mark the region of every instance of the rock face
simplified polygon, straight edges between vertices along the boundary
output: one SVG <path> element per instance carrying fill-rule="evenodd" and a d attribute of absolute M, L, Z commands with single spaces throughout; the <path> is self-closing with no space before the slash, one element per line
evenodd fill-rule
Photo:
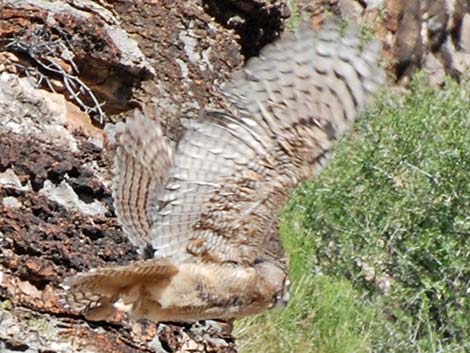
<path fill-rule="evenodd" d="M 220 26 L 207 12 L 220 11 L 220 5 L 206 2 L 168 1 L 67 1 L 5 0 L 0 9 L 0 342 L 1 352 L 236 352 L 230 324 L 209 321 L 192 324 L 156 324 L 149 322 L 135 322 L 119 316 L 112 322 L 90 323 L 76 313 L 65 309 L 58 300 L 62 290 L 59 285 L 63 278 L 74 273 L 112 263 L 121 264 L 138 258 L 135 249 L 122 235 L 114 214 L 110 189 L 114 123 L 122 120 L 134 108 L 152 101 L 153 113 L 163 122 L 167 135 L 177 141 L 180 129 L 179 118 L 185 112 L 196 115 L 205 106 L 220 107 L 221 101 L 217 86 L 234 70 L 242 66 L 241 44 L 247 43 L 248 53 L 280 34 L 286 3 L 254 1 L 233 2 L 235 17 L 242 19 L 254 16 L 250 9 L 272 14 L 257 23 L 252 17 L 248 23 L 259 35 L 243 41 L 231 30 Z"/>
<path fill-rule="evenodd" d="M 430 72 L 432 81 L 437 84 L 442 83 L 445 74 L 457 79 L 460 78 L 461 74 L 470 68 L 470 3 L 466 0 L 412 0 L 408 1 L 394 0 L 376 0 L 372 1 L 356 0 L 298 0 L 298 8 L 311 14 L 315 23 L 319 23 L 332 14 L 336 15 L 348 20 L 361 23 L 374 32 L 381 38 L 384 45 L 384 53 L 390 76 L 399 82 L 408 82 L 413 73 L 422 68 Z"/>
<path fill-rule="evenodd" d="M 257 55 L 260 49 L 266 44 L 271 42 L 279 36 L 284 27 L 284 20 L 291 16 L 290 8 L 285 1 L 275 0 L 270 1 L 258 0 L 204 0 L 203 3 L 207 13 L 214 17 L 217 21 L 227 28 L 233 29 L 240 36 L 241 51 L 246 59 Z"/>

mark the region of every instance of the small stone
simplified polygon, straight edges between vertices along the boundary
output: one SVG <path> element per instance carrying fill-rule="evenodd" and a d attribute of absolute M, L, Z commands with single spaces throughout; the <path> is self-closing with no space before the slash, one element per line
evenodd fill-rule
<path fill-rule="evenodd" d="M 19 201 L 14 197 L 8 196 L 10 197 L 4 197 L 2 203 L 5 208 L 20 208 L 22 205 L 20 201 Z"/>
<path fill-rule="evenodd" d="M 4 172 L 0 174 L 0 185 L 8 187 L 12 187 L 16 189 L 27 191 L 31 189 L 30 185 L 23 186 L 19 178 L 12 169 L 8 169 Z"/>

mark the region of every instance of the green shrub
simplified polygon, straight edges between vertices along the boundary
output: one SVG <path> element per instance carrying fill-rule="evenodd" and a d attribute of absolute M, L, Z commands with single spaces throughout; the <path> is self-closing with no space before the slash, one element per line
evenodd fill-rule
<path fill-rule="evenodd" d="M 338 144 L 333 159 L 317 178 L 298 189 L 284 213 L 281 231 L 290 259 L 290 274 L 293 281 L 294 303 L 284 310 L 239 323 L 243 352 L 394 352 L 470 352 L 470 193 L 470 85 L 468 81 L 459 84 L 449 81 L 443 89 L 432 88 L 423 74 L 412 83 L 410 92 L 386 92 L 355 126 L 349 137 Z"/>

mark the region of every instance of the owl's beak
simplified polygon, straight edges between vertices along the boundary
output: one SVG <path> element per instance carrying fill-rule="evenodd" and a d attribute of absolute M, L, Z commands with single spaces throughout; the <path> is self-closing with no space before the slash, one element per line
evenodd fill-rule
<path fill-rule="evenodd" d="M 290 297 L 290 295 L 288 291 L 286 292 L 285 292 L 281 298 L 276 298 L 276 299 L 272 307 L 273 308 L 277 308 L 281 309 L 286 307 L 289 301 Z"/>
<path fill-rule="evenodd" d="M 288 278 L 286 276 L 284 283 L 283 289 L 276 297 L 275 301 L 273 305 L 273 308 L 282 308 L 286 307 L 290 299 L 290 282 Z"/>

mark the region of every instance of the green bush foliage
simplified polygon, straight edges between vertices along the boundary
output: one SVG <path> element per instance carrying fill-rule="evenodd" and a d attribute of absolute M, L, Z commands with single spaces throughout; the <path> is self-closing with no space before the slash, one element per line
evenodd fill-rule
<path fill-rule="evenodd" d="M 444 88 L 433 88 L 424 75 L 419 75 L 411 84 L 411 91 L 386 91 L 356 125 L 352 133 L 338 144 L 333 159 L 317 178 L 298 189 L 284 212 L 281 233 L 290 258 L 290 275 L 293 280 L 293 301 L 285 310 L 266 314 L 259 318 L 242 321 L 238 326 L 243 352 L 311 352 L 318 353 L 381 352 L 470 352 L 470 85 L 468 80 L 459 84 L 449 81 Z"/>

